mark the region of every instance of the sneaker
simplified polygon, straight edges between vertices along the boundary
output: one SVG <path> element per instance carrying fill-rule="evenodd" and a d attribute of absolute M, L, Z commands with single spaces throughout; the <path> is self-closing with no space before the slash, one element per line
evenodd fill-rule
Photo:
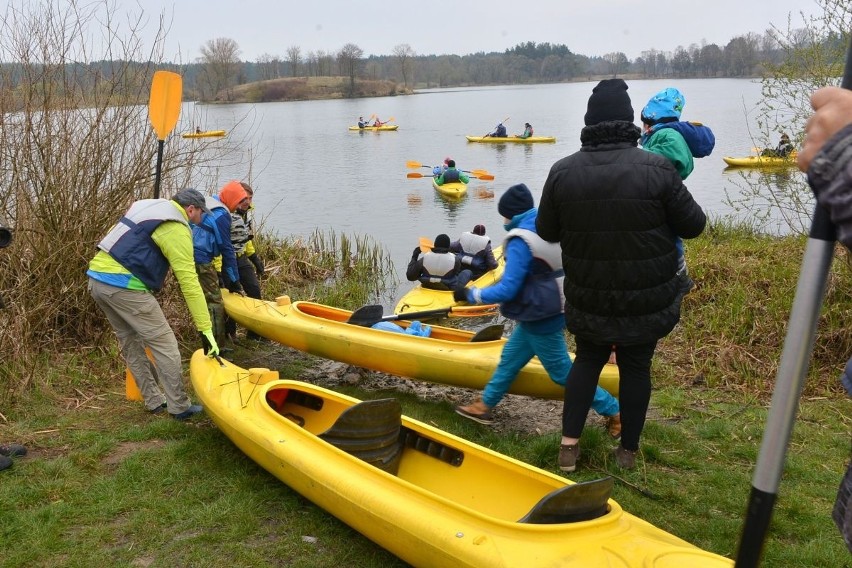
<path fill-rule="evenodd" d="M 152 409 L 148 409 L 148 413 L 149 412 L 153 414 L 159 414 L 163 412 L 163 411 L 167 409 L 167 404 L 168 403 L 164 402 L 162 404 Z"/>
<path fill-rule="evenodd" d="M 572 472 L 576 470 L 576 463 L 580 453 L 580 449 L 578 444 L 562 444 L 560 447 L 559 458 L 558 456 L 559 470 L 567 472 Z"/>
<path fill-rule="evenodd" d="M 0 455 L 5 456 L 23 456 L 27 454 L 27 449 L 23 445 L 14 443 L 0 445 Z"/>
<path fill-rule="evenodd" d="M 180 413 L 171 415 L 178 420 L 184 421 L 190 418 L 203 411 L 203 406 L 199 405 L 191 405 L 188 409 Z"/>
<path fill-rule="evenodd" d="M 606 426 L 609 436 L 614 439 L 618 440 L 621 436 L 622 425 L 621 424 L 620 413 L 616 413 L 618 414 L 608 417 Z"/>
<path fill-rule="evenodd" d="M 8 468 L 12 466 L 13 465 L 13 461 L 11 458 L 4 455 L 0 455 L 0 470 L 3 470 Z"/>
<path fill-rule="evenodd" d="M 455 408 L 456 413 L 460 415 L 480 423 L 488 425 L 493 423 L 494 419 L 490 408 L 485 403 L 480 400 L 478 400 L 471 404 L 466 406 L 459 406 Z"/>
<path fill-rule="evenodd" d="M 635 468 L 635 463 L 636 451 L 627 450 L 620 445 L 613 449 L 613 452 L 617 466 L 622 469 L 631 469 Z"/>

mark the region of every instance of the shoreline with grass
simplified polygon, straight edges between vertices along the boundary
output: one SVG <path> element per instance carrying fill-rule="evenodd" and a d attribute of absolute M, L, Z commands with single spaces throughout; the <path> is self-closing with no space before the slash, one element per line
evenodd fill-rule
<path fill-rule="evenodd" d="M 147 414 L 140 404 L 124 400 L 124 368 L 113 337 L 107 332 L 88 349 L 37 349 L 23 357 L 11 352 L 0 372 L 5 383 L 0 430 L 0 441 L 24 443 L 31 452 L 0 476 L 0 524 L 9 546 L 0 566 L 102 565 L 106 563 L 137 566 L 228 564 L 246 566 L 325 566 L 345 564 L 381 568 L 407 565 L 280 483 L 234 447 L 207 417 L 187 424 Z M 613 498 L 627 511 L 702 548 L 730 557 L 735 554 L 806 240 L 802 237 L 771 237 L 715 219 L 701 237 L 686 242 L 687 263 L 696 286 L 684 301 L 681 322 L 659 345 L 652 370 L 654 389 L 637 470 L 617 471 L 609 459 L 610 442 L 601 428 L 587 428 L 582 437 L 583 456 L 571 480 L 584 481 L 610 474 L 617 478 Z M 850 402 L 837 379 L 852 348 L 847 326 L 852 290 L 847 251 L 838 246 L 818 327 L 815 349 L 764 553 L 766 566 L 842 566 L 849 555 L 829 515 L 849 454 Z M 345 367 L 280 346 L 243 342 L 230 358 L 240 366 L 277 369 L 282 376 L 323 384 L 362 399 L 392 396 L 401 400 L 405 414 L 557 474 L 559 401 L 546 406 L 522 397 L 497 412 L 498 424 L 492 428 L 472 423 L 454 414 L 456 391 Z M 393 270 L 369 238 L 317 234 L 311 241 L 258 237 L 260 251 L 272 273 L 262 286 L 265 299 L 281 295 L 353 309 L 374 302 Z M 186 358 L 199 345 L 173 285 L 160 301 L 179 335 Z"/>

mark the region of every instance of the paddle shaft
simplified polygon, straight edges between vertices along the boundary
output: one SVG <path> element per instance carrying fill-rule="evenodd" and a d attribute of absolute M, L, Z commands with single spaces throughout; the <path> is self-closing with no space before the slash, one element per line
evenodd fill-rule
<path fill-rule="evenodd" d="M 162 163 L 164 151 L 164 140 L 158 140 L 157 159 L 156 158 L 155 177 L 153 198 L 158 200 L 160 193 Z"/>
<path fill-rule="evenodd" d="M 827 280 L 835 246 L 836 231 L 826 210 L 817 204 L 803 259 L 768 416 L 752 482 L 752 487 L 736 559 L 737 568 L 749 568 L 758 566 L 771 519 L 788 447 L 813 348 L 820 309 L 824 298 Z M 850 39 L 841 87 L 852 90 L 852 39 Z"/>

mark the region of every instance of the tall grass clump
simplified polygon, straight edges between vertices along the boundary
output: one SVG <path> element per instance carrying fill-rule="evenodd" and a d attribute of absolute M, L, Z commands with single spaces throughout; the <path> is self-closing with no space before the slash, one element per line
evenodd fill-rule
<path fill-rule="evenodd" d="M 681 321 L 673 333 L 660 343 L 659 373 L 678 373 L 669 379 L 731 390 L 760 397 L 770 394 L 778 368 L 807 238 L 797 235 L 780 237 L 764 234 L 749 225 L 718 219 L 711 222 L 701 237 L 686 242 L 688 268 L 697 285 L 683 301 Z M 839 245 L 829 278 L 826 297 L 819 320 L 814 352 L 804 394 L 811 396 L 822 396 L 843 390 L 837 379 L 846 360 L 852 353 L 852 336 L 847 325 L 852 311 L 852 279 L 846 250 Z"/>

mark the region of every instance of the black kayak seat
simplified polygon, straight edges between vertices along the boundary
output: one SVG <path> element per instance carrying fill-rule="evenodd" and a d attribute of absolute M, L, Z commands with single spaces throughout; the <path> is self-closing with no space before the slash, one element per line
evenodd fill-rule
<path fill-rule="evenodd" d="M 401 417 L 401 406 L 396 399 L 389 398 L 360 402 L 343 411 L 331 427 L 318 437 L 340 449 L 382 470 L 395 475 L 398 471 L 403 448 L 400 443 Z"/>
<path fill-rule="evenodd" d="M 591 520 L 605 515 L 608 511 L 607 502 L 611 495 L 614 484 L 613 477 L 605 477 L 599 479 L 577 483 L 559 488 L 546 495 L 524 516 L 517 522 L 535 524 L 555 524 L 570 523 Z"/>

